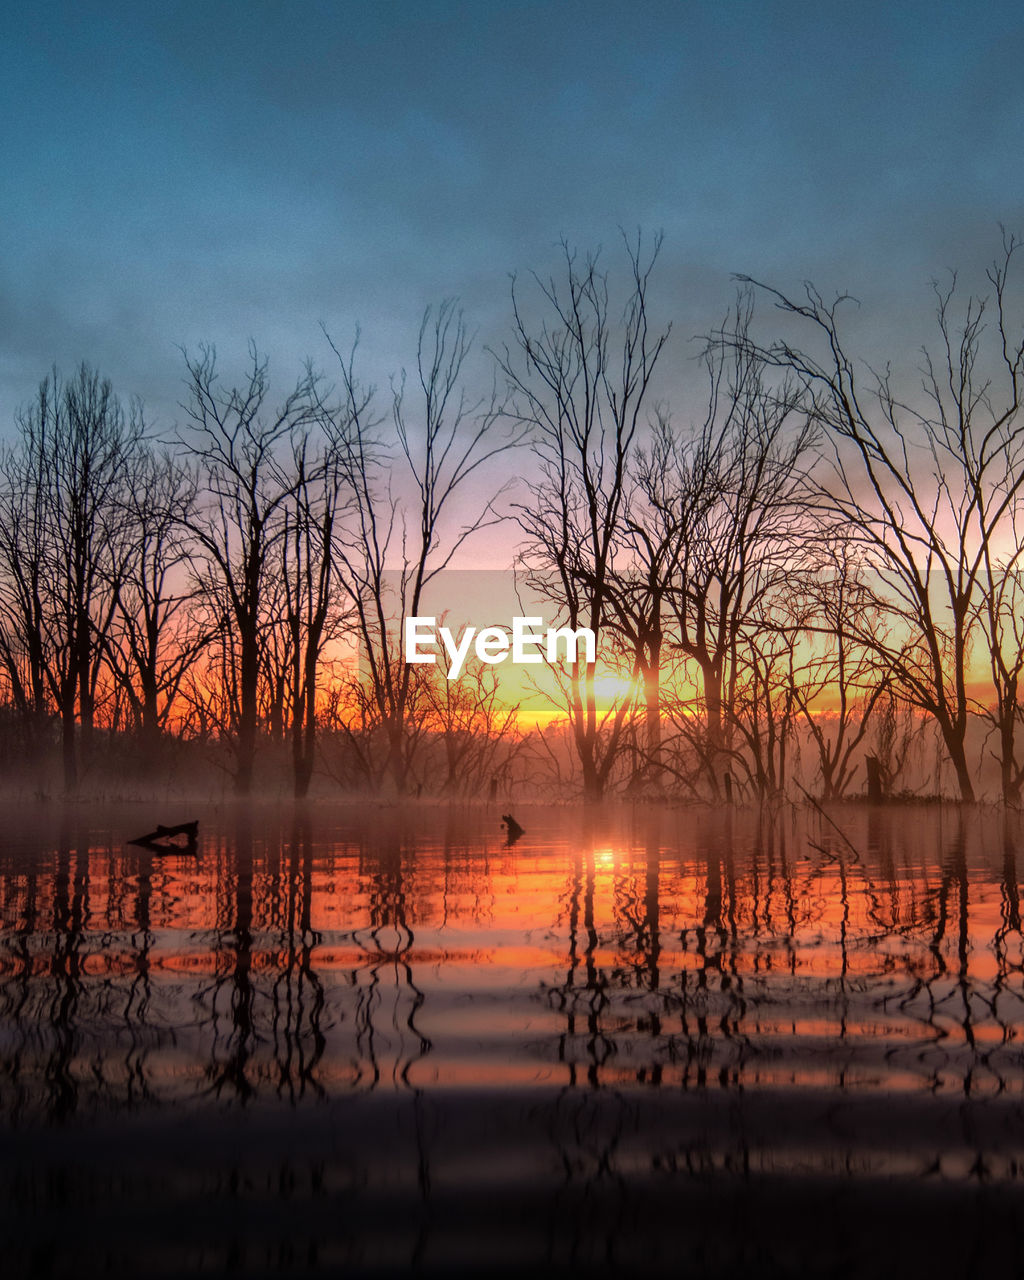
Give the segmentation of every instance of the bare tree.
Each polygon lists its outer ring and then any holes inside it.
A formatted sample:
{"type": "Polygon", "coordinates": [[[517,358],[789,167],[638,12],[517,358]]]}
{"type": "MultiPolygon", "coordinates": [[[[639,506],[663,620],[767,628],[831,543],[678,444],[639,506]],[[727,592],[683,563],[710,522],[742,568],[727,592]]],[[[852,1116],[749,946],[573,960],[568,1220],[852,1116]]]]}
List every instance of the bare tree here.
{"type": "MultiPolygon", "coordinates": [[[[770,381],[764,360],[747,349],[719,338],[709,343],[704,356],[709,389],[707,416],[693,432],[679,431],[666,416],[659,420],[649,445],[637,452],[630,520],[634,550],[641,563],[655,569],[663,584],[659,601],[666,640],[697,672],[697,696],[691,711],[674,719],[678,731],[689,737],[712,795],[720,796],[724,774],[736,763],[734,739],[740,652],[746,634],[769,633],[777,624],[778,596],[787,592],[804,553],[802,541],[811,535],[808,478],[815,435],[797,387],[791,380],[770,381]]],[[[741,296],[733,316],[732,331],[745,334],[753,316],[750,296],[741,296]]]]}
{"type": "Polygon", "coordinates": [[[107,657],[125,695],[144,758],[152,761],[158,742],[173,720],[177,698],[185,673],[210,639],[190,606],[195,598],[186,574],[192,550],[186,528],[195,515],[196,478],[174,454],[143,449],[133,460],[122,507],[131,539],[131,551],[111,585],[118,603],[114,622],[106,638],[107,657]]]}
{"type": "MultiPolygon", "coordinates": [[[[614,616],[611,594],[617,555],[624,553],[623,528],[630,459],[645,415],[651,379],[669,332],[650,332],[647,296],[661,237],[646,252],[639,236],[635,244],[626,243],[630,283],[620,324],[611,313],[608,276],[599,271],[597,254],[582,258],[564,242],[562,279],[533,277],[546,314],[533,323],[513,281],[514,349],[506,348],[497,359],[513,393],[516,419],[530,429],[540,474],[529,501],[517,505],[517,519],[528,540],[521,556],[530,586],[556,602],[565,623],[573,629],[590,628],[600,648],[614,616]]],[[[573,664],[569,715],[586,799],[599,799],[605,791],[624,738],[628,705],[626,701],[603,727],[594,688],[596,662],[573,664]]]]}
{"type": "Polygon", "coordinates": [[[760,801],[773,800],[784,795],[794,738],[796,711],[792,673],[793,633],[776,619],[767,620],[755,630],[745,628],[734,647],[735,681],[730,716],[745,750],[733,752],[733,760],[745,776],[744,787],[749,785],[760,801]]]}
{"type": "Polygon", "coordinates": [[[120,578],[131,549],[125,513],[126,487],[144,432],[141,409],[134,403],[126,413],[109,382],[83,363],[70,381],[55,370],[42,382],[34,405],[18,417],[19,441],[4,463],[8,525],[2,538],[6,584],[5,652],[13,658],[16,648],[24,649],[27,682],[20,693],[23,705],[40,714],[43,686],[60,719],[65,791],[75,793],[88,756],[95,716],[97,688],[117,599],[112,584],[120,578]]]}
{"type": "Polygon", "coordinates": [[[189,394],[184,407],[191,425],[181,442],[199,469],[199,504],[187,524],[197,547],[192,569],[221,652],[221,673],[227,713],[225,726],[234,758],[235,793],[246,796],[251,790],[259,724],[259,685],[262,629],[269,623],[266,611],[271,560],[283,531],[282,512],[293,494],[294,482],[282,456],[290,436],[312,421],[318,412],[317,379],[309,365],[281,406],[268,412],[268,362],[250,345],[248,375],[242,383],[229,389],[220,386],[213,347],[203,347],[195,358],[185,353],[189,394]]]}
{"type": "Polygon", "coordinates": [[[485,794],[491,780],[506,775],[519,742],[517,730],[518,705],[509,705],[502,700],[499,676],[495,668],[470,658],[458,680],[450,681],[438,667],[430,668],[423,690],[427,707],[427,727],[444,752],[444,774],[439,790],[442,794],[477,796],[485,794]]]}
{"type": "Polygon", "coordinates": [[[0,650],[11,699],[21,718],[25,743],[31,756],[43,740],[51,704],[50,694],[53,656],[49,646],[49,633],[44,607],[47,596],[47,529],[45,489],[35,481],[24,448],[8,447],[0,457],[0,639],[0,650]]]}
{"type": "Polygon", "coordinates": [[[1024,781],[1024,761],[1020,756],[1019,733],[1024,714],[1021,696],[1021,683],[1024,672],[1024,581],[1019,564],[1021,542],[1014,528],[1011,551],[998,558],[990,554],[986,558],[986,572],[978,605],[978,623],[985,637],[988,654],[993,697],[990,701],[977,703],[978,712],[992,725],[997,741],[996,759],[999,766],[1002,798],[1007,805],[1019,805],[1024,781]]]}
{"type": "Polygon", "coordinates": [[[790,622],[794,635],[789,681],[792,699],[816,752],[823,800],[842,798],[856,775],[856,759],[865,742],[877,703],[889,687],[889,675],[877,652],[885,644],[878,633],[884,624],[874,593],[865,587],[854,546],[837,538],[825,542],[813,552],[800,593],[789,604],[790,622]]]}
{"type": "Polygon", "coordinates": [[[925,728],[932,725],[919,710],[902,698],[891,682],[884,686],[871,723],[870,744],[872,753],[878,762],[881,787],[884,795],[891,796],[894,792],[914,790],[908,784],[915,766],[919,768],[925,745],[925,728]]]}
{"type": "MultiPolygon", "coordinates": [[[[380,439],[381,418],[374,414],[374,390],[361,388],[354,370],[354,349],[346,359],[331,342],[339,361],[345,399],[337,417],[332,441],[350,485],[347,515],[337,528],[334,555],[340,583],[351,601],[353,631],[360,647],[361,675],[370,718],[386,743],[386,758],[376,778],[388,778],[399,795],[408,789],[418,732],[409,732],[416,680],[415,665],[404,662],[400,619],[420,614],[425,589],[473,535],[496,521],[495,496],[473,500],[469,483],[490,461],[519,443],[519,433],[501,430],[501,407],[496,396],[470,399],[463,378],[472,340],[455,301],[447,300],[424,314],[418,336],[415,402],[407,392],[405,374],[393,387],[391,418],[395,433],[392,443],[380,439]]],[[[341,726],[355,744],[366,722],[365,716],[341,726]]]]}
{"type": "Polygon", "coordinates": [[[838,318],[845,297],[828,304],[810,285],[800,303],[765,285],[759,286],[784,312],[806,323],[821,342],[818,355],[779,339],[762,354],[798,376],[815,399],[815,416],[827,429],[832,446],[832,467],[825,494],[832,510],[859,533],[866,564],[876,573],[880,604],[894,621],[881,652],[905,697],[935,720],[954,770],[961,799],[972,802],[976,794],[966,738],[973,707],[969,686],[969,655],[983,593],[997,577],[995,559],[1009,532],[1024,482],[1024,418],[1020,413],[1024,342],[1011,321],[1006,286],[1019,241],[1005,236],[1002,256],[987,273],[993,296],[968,298],[957,317],[957,280],[935,287],[938,351],[923,350],[920,389],[913,401],[903,400],[889,371],[861,373],[846,349],[838,318]],[[992,343],[985,345],[986,317],[992,312],[992,343]]]}
{"type": "Polygon", "coordinates": [[[348,477],[345,454],[335,438],[318,445],[307,431],[293,441],[291,468],[293,487],[284,508],[280,553],[283,600],[282,620],[290,641],[288,673],[294,794],[299,799],[308,793],[316,759],[318,678],[326,647],[339,638],[347,621],[349,605],[340,589],[335,558],[336,530],[348,499],[348,477]]]}

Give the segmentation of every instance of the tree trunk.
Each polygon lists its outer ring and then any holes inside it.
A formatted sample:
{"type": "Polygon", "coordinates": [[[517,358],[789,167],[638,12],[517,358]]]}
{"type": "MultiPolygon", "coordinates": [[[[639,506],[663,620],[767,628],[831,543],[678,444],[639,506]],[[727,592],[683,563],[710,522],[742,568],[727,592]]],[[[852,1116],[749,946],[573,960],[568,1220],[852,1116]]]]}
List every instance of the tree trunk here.
{"type": "Polygon", "coordinates": [[[75,734],[76,725],[73,707],[69,707],[66,700],[61,714],[62,754],[64,781],[64,790],[67,795],[76,795],[78,788],[78,773],[75,734]]]}
{"type": "Polygon", "coordinates": [[[949,758],[954,768],[960,793],[960,800],[964,803],[973,804],[976,798],[967,760],[963,734],[957,732],[955,728],[951,727],[943,732],[949,758]]]}
{"type": "Polygon", "coordinates": [[[660,663],[660,657],[656,652],[643,669],[645,708],[645,750],[647,759],[645,772],[649,780],[656,786],[660,784],[661,778],[660,663]]]}

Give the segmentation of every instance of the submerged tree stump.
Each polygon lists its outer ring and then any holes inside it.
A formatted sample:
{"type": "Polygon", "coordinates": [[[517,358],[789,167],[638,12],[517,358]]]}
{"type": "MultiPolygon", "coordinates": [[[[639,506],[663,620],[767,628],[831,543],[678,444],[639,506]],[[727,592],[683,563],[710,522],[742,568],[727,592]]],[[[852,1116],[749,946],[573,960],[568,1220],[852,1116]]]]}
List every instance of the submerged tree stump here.
{"type": "Polygon", "coordinates": [[[170,826],[158,824],[155,830],[126,842],[132,845],[148,848],[156,852],[195,851],[198,835],[198,820],[170,826]],[[176,843],[177,837],[185,836],[185,844],[176,843]]]}

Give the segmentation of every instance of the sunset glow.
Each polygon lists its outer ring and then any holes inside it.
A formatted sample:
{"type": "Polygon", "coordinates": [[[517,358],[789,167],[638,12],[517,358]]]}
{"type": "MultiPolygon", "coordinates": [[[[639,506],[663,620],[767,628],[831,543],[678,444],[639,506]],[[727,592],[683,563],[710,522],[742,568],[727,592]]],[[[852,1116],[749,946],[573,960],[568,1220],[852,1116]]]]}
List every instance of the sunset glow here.
{"type": "Polygon", "coordinates": [[[6,5],[0,52],[0,239],[0,1265],[4,1280],[541,1280],[998,1280],[1021,1273],[1024,1173],[1024,359],[1024,13],[1019,4],[539,0],[50,2],[6,5]]]}

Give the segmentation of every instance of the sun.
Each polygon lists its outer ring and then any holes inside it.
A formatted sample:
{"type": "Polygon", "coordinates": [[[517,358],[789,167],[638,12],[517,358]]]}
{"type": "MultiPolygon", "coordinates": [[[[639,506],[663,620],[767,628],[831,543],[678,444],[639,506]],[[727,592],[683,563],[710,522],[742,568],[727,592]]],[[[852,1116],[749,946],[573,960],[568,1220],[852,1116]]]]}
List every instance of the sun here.
{"type": "Polygon", "coordinates": [[[593,684],[594,696],[598,704],[610,707],[635,696],[636,690],[636,681],[632,678],[620,676],[608,675],[594,678],[593,684]]]}

